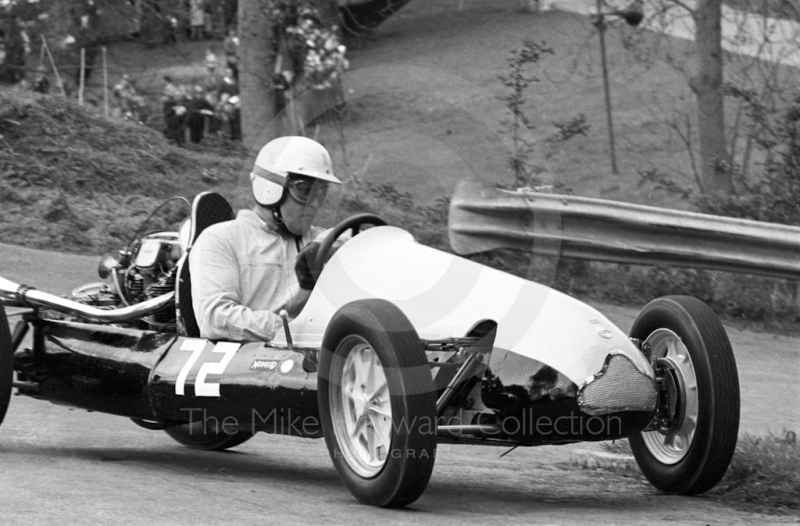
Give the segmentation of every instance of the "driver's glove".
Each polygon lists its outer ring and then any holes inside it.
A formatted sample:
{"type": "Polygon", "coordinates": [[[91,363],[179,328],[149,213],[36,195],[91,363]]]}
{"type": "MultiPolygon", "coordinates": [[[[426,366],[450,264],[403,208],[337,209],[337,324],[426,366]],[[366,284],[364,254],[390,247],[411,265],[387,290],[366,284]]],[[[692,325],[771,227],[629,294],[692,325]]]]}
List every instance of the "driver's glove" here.
{"type": "Polygon", "coordinates": [[[295,270],[301,288],[305,290],[312,290],[322,270],[322,266],[318,261],[317,254],[321,244],[317,242],[312,242],[305,246],[298,254],[296,259],[295,270]]]}

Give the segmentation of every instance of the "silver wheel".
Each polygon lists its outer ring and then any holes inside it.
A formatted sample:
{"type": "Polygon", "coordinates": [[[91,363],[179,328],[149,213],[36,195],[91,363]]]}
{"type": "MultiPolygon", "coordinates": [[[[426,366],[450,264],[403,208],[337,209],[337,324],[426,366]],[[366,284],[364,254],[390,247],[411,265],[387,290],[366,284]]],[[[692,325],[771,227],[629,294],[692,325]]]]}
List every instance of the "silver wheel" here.
{"type": "Polygon", "coordinates": [[[405,506],[418,499],[428,484],[434,466],[436,447],[436,392],[427,358],[418,335],[408,319],[398,307],[384,300],[366,299],[352,302],[340,308],[331,319],[320,348],[318,380],[318,402],[323,433],[333,463],[343,482],[358,500],[367,504],[393,508],[405,506]]]}
{"type": "Polygon", "coordinates": [[[346,461],[357,474],[366,478],[373,477],[382,471],[391,450],[392,424],[392,411],[388,383],[380,360],[374,349],[360,336],[349,336],[340,344],[345,347],[342,354],[346,357],[341,373],[340,381],[330,383],[331,395],[331,409],[334,431],[346,461]]]}
{"type": "Polygon", "coordinates": [[[641,433],[644,443],[658,461],[668,465],[676,464],[686,456],[693,441],[697,424],[699,405],[697,378],[690,354],[680,337],[674,332],[668,329],[658,329],[649,335],[644,344],[650,346],[653,365],[664,372],[664,381],[666,385],[661,388],[668,391],[670,395],[666,414],[657,430],[641,433]]]}

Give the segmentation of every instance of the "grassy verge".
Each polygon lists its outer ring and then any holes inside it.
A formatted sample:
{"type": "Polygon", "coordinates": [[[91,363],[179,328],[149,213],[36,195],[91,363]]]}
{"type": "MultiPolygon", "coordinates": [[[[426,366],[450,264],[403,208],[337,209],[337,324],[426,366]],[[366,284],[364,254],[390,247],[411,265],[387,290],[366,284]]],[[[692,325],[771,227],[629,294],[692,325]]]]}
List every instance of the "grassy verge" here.
{"type": "MultiPolygon", "coordinates": [[[[741,509],[779,514],[800,514],[800,472],[797,468],[800,464],[800,445],[794,432],[784,430],[784,436],[778,437],[773,435],[757,437],[746,435],[740,437],[732,462],[726,474],[717,486],[705,495],[730,503],[741,509]]],[[[628,440],[603,444],[604,451],[615,454],[607,457],[601,456],[576,460],[574,464],[583,469],[600,471],[644,480],[632,456],[628,440]]]]}

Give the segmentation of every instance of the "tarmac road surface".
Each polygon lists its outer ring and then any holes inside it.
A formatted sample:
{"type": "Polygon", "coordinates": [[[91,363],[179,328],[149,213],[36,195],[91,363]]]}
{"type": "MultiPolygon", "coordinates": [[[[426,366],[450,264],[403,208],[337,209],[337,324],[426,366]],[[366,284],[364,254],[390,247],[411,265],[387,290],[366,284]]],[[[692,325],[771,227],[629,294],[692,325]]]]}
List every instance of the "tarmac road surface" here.
{"type": "MultiPolygon", "coordinates": [[[[177,525],[230,524],[536,524],[799,524],[796,517],[768,516],[742,511],[708,497],[664,496],[645,483],[576,467],[574,461],[599,450],[595,444],[517,449],[501,458],[506,448],[441,445],[429,488],[419,500],[406,510],[384,510],[363,506],[353,499],[337,477],[323,441],[261,434],[230,452],[212,453],[184,449],[162,432],[143,430],[124,418],[72,409],[24,397],[14,397],[0,433],[0,525],[65,524],[173,524],[177,525]]],[[[789,429],[800,432],[800,339],[729,329],[739,367],[742,390],[742,431],[759,435],[789,429]]],[[[0,244],[0,276],[61,295],[79,284],[95,281],[97,257],[57,255],[0,244]]],[[[632,323],[636,310],[599,304],[599,309],[626,330],[632,323]]]]}

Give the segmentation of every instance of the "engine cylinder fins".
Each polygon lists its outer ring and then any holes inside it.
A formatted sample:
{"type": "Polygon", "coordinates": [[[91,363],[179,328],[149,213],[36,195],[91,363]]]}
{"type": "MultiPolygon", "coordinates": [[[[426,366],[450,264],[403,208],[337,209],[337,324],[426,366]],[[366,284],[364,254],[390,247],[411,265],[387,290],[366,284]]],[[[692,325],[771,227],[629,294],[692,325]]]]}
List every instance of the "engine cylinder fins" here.
{"type": "Polygon", "coordinates": [[[578,391],[578,403],[582,411],[591,415],[600,415],[628,411],[655,411],[658,398],[657,384],[654,379],[637,369],[631,360],[622,353],[612,352],[607,356],[602,370],[589,379],[578,391]]]}
{"type": "MultiPolygon", "coordinates": [[[[175,290],[174,278],[173,279],[163,283],[153,283],[148,289],[147,295],[149,299],[164,295],[175,290]]],[[[174,309],[164,309],[154,314],[154,318],[157,323],[174,323],[176,318],[176,313],[174,309]]]]}

